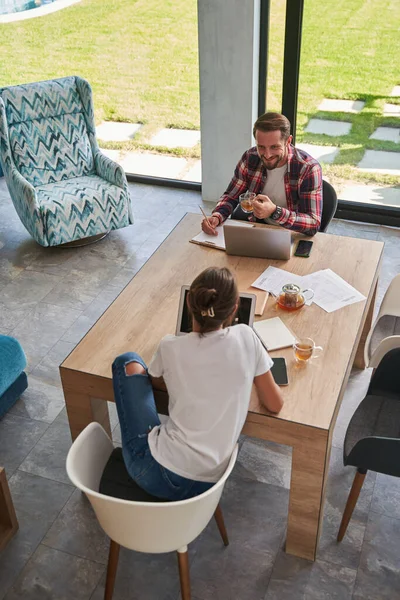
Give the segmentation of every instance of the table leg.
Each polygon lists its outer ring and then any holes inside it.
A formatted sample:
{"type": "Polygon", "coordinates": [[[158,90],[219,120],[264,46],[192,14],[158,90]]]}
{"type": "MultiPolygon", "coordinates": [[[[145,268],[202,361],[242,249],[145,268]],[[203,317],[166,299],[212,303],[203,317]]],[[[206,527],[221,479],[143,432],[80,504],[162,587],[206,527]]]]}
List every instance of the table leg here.
{"type": "Polygon", "coordinates": [[[378,282],[376,282],[369,307],[360,339],[357,349],[356,355],[354,361],[354,366],[362,370],[366,368],[366,364],[364,358],[364,352],[365,344],[367,337],[372,325],[374,311],[375,305],[378,282]]]}
{"type": "Polygon", "coordinates": [[[293,446],[292,461],[292,469],[286,547],[287,553],[311,560],[315,560],[322,525],[325,490],[330,456],[330,445],[328,433],[316,429],[316,438],[310,437],[310,428],[308,428],[307,440],[297,439],[293,446]]]}
{"type": "Polygon", "coordinates": [[[102,399],[92,397],[86,394],[80,393],[64,388],[64,394],[72,440],[74,440],[89,423],[96,421],[100,423],[111,438],[111,429],[107,401],[102,399]]]}
{"type": "Polygon", "coordinates": [[[4,468],[0,466],[0,551],[4,548],[18,529],[19,525],[17,519],[10,492],[4,468]]]}

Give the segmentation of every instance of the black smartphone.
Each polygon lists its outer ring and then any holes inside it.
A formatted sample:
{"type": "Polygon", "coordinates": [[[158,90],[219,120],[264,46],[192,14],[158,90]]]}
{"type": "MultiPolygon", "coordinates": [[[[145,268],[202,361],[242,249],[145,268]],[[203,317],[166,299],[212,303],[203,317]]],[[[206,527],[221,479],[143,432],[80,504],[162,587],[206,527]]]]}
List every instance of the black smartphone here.
{"type": "Polygon", "coordinates": [[[288,385],[288,379],[286,363],[285,358],[273,358],[274,363],[271,369],[272,374],[276,383],[281,386],[288,385]]]}
{"type": "Polygon", "coordinates": [[[300,257],[309,257],[310,255],[313,243],[312,241],[302,240],[300,240],[298,244],[294,255],[300,257]]]}

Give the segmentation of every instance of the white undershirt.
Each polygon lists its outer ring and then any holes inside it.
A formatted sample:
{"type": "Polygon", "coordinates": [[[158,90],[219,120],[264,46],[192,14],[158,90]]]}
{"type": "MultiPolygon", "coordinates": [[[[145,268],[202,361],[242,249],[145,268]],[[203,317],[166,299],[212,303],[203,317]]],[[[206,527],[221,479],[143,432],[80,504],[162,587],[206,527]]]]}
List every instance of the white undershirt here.
{"type": "Polygon", "coordinates": [[[202,338],[194,332],[178,337],[170,335],[163,338],[148,368],[149,373],[155,377],[163,376],[169,393],[169,417],[166,423],[152,429],[148,437],[151,454],[161,465],[177,474],[190,479],[213,482],[217,481],[225,471],[247,415],[251,391],[254,378],[268,371],[273,363],[252,329],[246,325],[240,324],[205,334],[202,338]]]}
{"type": "Polygon", "coordinates": [[[287,202],[286,195],[284,178],[287,171],[287,163],[281,167],[276,167],[275,169],[268,171],[267,178],[266,182],[263,189],[261,193],[269,197],[272,202],[277,206],[280,206],[287,209],[287,202]]]}

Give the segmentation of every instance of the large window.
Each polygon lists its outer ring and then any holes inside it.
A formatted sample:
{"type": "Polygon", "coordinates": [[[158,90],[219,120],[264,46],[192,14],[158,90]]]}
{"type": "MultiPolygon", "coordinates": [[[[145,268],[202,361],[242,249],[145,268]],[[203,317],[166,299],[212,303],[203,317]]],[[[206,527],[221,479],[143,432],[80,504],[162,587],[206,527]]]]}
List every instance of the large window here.
{"type": "Polygon", "coordinates": [[[197,22],[197,0],[81,0],[53,13],[59,1],[55,0],[50,10],[48,0],[38,0],[24,3],[19,0],[3,0],[7,5],[0,3],[0,13],[8,12],[12,3],[20,10],[22,3],[40,7],[13,15],[20,20],[10,21],[10,14],[0,16],[0,41],[3,59],[0,63],[0,86],[50,79],[70,75],[78,75],[87,79],[93,88],[96,121],[100,145],[114,158],[120,161],[127,172],[140,172],[150,175],[178,178],[187,176],[200,158],[199,129],[199,96],[197,22]]]}

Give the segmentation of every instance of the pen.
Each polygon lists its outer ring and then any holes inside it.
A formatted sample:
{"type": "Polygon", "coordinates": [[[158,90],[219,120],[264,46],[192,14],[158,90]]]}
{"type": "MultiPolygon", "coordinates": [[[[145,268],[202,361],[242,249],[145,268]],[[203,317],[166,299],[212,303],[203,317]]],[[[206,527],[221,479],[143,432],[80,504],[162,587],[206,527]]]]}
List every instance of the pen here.
{"type": "Polygon", "coordinates": [[[212,228],[211,224],[206,214],[201,206],[199,204],[199,207],[206,221],[209,226],[210,227],[212,228]]]}

